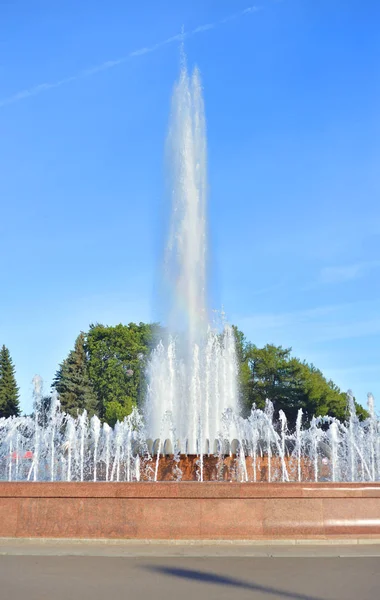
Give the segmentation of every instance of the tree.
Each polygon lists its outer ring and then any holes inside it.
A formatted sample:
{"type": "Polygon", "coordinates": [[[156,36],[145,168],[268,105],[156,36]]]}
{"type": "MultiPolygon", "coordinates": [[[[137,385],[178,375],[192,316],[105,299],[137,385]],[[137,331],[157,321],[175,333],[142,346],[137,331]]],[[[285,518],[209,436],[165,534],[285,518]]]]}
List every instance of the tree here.
{"type": "Polygon", "coordinates": [[[3,345],[0,351],[0,417],[18,416],[20,414],[19,395],[19,388],[18,388],[15,376],[15,368],[12,361],[9,350],[3,345]]]}
{"type": "Polygon", "coordinates": [[[291,349],[268,344],[263,348],[258,348],[251,344],[247,354],[247,360],[251,375],[250,399],[260,408],[264,407],[266,398],[273,402],[276,412],[282,410],[286,413],[289,420],[295,420],[298,409],[305,406],[305,401],[300,363],[290,356],[291,349]]]}
{"type": "Polygon", "coordinates": [[[153,324],[136,323],[130,323],[126,326],[121,324],[113,327],[108,327],[101,324],[91,325],[86,340],[86,346],[89,358],[89,373],[100,401],[100,416],[111,423],[118,418],[122,418],[131,412],[133,406],[144,403],[147,384],[145,374],[147,359],[148,355],[158,336],[158,326],[153,324]]]}
{"type": "Polygon", "coordinates": [[[76,416],[78,412],[87,411],[90,417],[99,412],[99,401],[92,381],[89,375],[89,361],[85,344],[86,339],[85,335],[82,331],[75,341],[75,346],[68,356],[61,364],[55,376],[52,386],[58,392],[61,405],[63,410],[71,415],[76,416]]]}
{"type": "Polygon", "coordinates": [[[234,326],[239,372],[241,403],[245,413],[249,412],[253,406],[263,409],[267,399],[272,401],[277,412],[281,409],[285,411],[290,418],[297,412],[298,408],[302,406],[302,387],[299,380],[300,368],[298,361],[290,357],[291,349],[279,347],[269,344],[261,349],[247,341],[243,333],[234,326]]]}
{"type": "MultiPolygon", "coordinates": [[[[347,396],[331,380],[327,380],[318,368],[291,356],[291,349],[268,344],[262,349],[246,341],[244,334],[234,327],[239,368],[241,402],[245,413],[249,412],[254,404],[259,408],[264,408],[266,398],[274,404],[276,418],[280,409],[285,412],[290,426],[294,426],[298,411],[302,407],[306,421],[310,421],[313,416],[328,415],[335,417],[343,422],[347,417],[347,396]]],[[[356,404],[358,416],[362,419],[369,415],[360,405],[356,404]]]]}

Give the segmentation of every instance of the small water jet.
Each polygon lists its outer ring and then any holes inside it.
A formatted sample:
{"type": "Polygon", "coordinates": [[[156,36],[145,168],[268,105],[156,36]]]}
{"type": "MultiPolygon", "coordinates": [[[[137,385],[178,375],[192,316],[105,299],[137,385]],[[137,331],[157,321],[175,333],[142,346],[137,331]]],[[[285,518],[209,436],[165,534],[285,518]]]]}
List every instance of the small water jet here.
{"type": "Polygon", "coordinates": [[[197,453],[186,453],[186,442],[181,450],[170,412],[163,416],[163,430],[169,428],[170,434],[167,439],[159,438],[152,445],[147,438],[147,430],[142,416],[137,409],[113,428],[93,416],[89,421],[85,411],[75,418],[60,411],[58,398],[54,398],[48,410],[41,400],[35,406],[34,417],[13,417],[0,419],[0,481],[109,481],[113,482],[152,481],[184,481],[291,482],[352,481],[365,483],[379,481],[380,457],[380,423],[371,407],[374,399],[369,398],[369,417],[361,422],[357,418],[351,392],[348,396],[349,417],[344,424],[331,417],[313,418],[310,425],[302,425],[302,410],[298,414],[295,430],[289,432],[284,415],[278,423],[273,418],[273,405],[268,401],[265,411],[254,408],[246,419],[228,408],[222,415],[223,426],[218,438],[205,440],[207,452],[201,452],[201,438],[196,440],[197,453]],[[237,437],[231,437],[232,426],[237,437]]]}

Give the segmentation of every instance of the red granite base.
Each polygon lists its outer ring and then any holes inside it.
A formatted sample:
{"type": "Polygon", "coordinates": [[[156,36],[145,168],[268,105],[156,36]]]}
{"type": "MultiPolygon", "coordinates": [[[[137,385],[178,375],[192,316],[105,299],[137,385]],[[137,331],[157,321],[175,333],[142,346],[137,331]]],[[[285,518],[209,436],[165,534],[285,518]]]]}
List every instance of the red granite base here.
{"type": "MultiPolygon", "coordinates": [[[[252,457],[245,457],[245,473],[242,472],[242,466],[240,458],[235,455],[224,456],[222,462],[217,456],[211,455],[203,457],[203,481],[243,481],[245,476],[250,482],[268,482],[269,475],[272,482],[282,482],[282,460],[277,456],[272,457],[269,465],[267,456],[257,457],[255,470],[254,471],[252,457]]],[[[181,472],[181,481],[197,481],[200,473],[200,458],[196,455],[181,455],[177,464],[172,456],[160,456],[157,475],[158,481],[174,481],[176,477],[175,469],[177,465],[181,472]]],[[[309,460],[302,457],[301,466],[301,481],[315,481],[314,464],[309,460]]],[[[287,457],[284,460],[290,481],[297,481],[297,460],[287,457]]],[[[318,473],[319,479],[327,478],[331,480],[329,467],[318,461],[318,473]]],[[[152,467],[155,472],[157,457],[153,457],[152,467]]],[[[103,473],[100,469],[100,473],[105,478],[105,471],[103,467],[103,473]]],[[[147,476],[142,471],[142,480],[147,476]]]]}
{"type": "Polygon", "coordinates": [[[380,484],[283,484],[162,482],[156,483],[0,483],[0,537],[94,538],[214,540],[222,539],[241,540],[302,539],[321,539],[351,537],[380,537],[380,484]]]}

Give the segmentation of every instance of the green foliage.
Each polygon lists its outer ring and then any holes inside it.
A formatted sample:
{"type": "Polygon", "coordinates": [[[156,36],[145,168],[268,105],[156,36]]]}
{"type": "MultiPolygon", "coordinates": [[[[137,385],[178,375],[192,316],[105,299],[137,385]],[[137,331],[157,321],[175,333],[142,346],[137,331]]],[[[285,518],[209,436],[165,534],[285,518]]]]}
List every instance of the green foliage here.
{"type": "MultiPolygon", "coordinates": [[[[310,365],[291,356],[291,348],[285,348],[268,344],[263,348],[258,348],[245,340],[244,334],[234,327],[239,365],[241,401],[246,413],[250,411],[253,404],[260,408],[264,408],[266,398],[273,402],[277,417],[279,409],[284,411],[291,426],[294,425],[299,408],[302,408],[306,419],[310,420],[312,416],[329,415],[345,420],[347,416],[347,397],[332,381],[326,380],[321,371],[310,365]]],[[[361,406],[357,405],[359,418],[365,418],[369,415],[361,406]]]]}
{"type": "Polygon", "coordinates": [[[89,375],[89,364],[88,357],[85,346],[85,335],[83,332],[76,338],[74,350],[71,351],[68,356],[61,364],[56,374],[52,385],[58,392],[62,408],[66,412],[74,416],[86,409],[90,417],[99,412],[98,399],[92,382],[89,375]]]}
{"type": "MultiPolygon", "coordinates": [[[[252,406],[255,403],[252,392],[252,375],[248,359],[249,354],[252,346],[246,339],[244,334],[235,326],[233,326],[235,336],[237,359],[239,371],[239,377],[240,399],[242,408],[244,413],[249,413],[252,406]]],[[[257,405],[258,407],[262,407],[257,405]]]]}
{"type": "Polygon", "coordinates": [[[359,418],[360,421],[367,419],[370,415],[370,413],[365,409],[357,402],[355,400],[355,403],[356,413],[359,418]]]}
{"type": "Polygon", "coordinates": [[[113,427],[117,421],[123,421],[123,419],[131,413],[134,404],[132,398],[126,398],[124,404],[120,404],[119,402],[115,400],[105,403],[104,419],[107,423],[113,427]]]}
{"type": "Polygon", "coordinates": [[[18,416],[20,414],[19,397],[19,390],[16,382],[15,373],[15,369],[8,349],[4,344],[0,350],[0,417],[18,416]]]}
{"type": "Polygon", "coordinates": [[[143,323],[137,324],[131,323],[127,326],[120,324],[113,327],[109,327],[99,324],[91,325],[86,340],[86,347],[89,357],[89,374],[94,383],[95,389],[100,402],[100,416],[108,421],[110,414],[114,419],[116,402],[121,407],[123,416],[130,413],[133,406],[140,404],[144,401],[146,390],[146,384],[145,371],[147,358],[151,347],[157,336],[157,326],[143,323]]]}

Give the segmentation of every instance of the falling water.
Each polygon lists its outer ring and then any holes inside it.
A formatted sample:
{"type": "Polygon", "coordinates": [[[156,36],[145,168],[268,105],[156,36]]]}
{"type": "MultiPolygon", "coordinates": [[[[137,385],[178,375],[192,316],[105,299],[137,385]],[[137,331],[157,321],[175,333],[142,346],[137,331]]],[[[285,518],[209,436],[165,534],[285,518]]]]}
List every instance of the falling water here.
{"type": "Polygon", "coordinates": [[[331,478],[334,483],[339,476],[339,457],[338,453],[339,437],[338,425],[334,420],[330,427],[331,452],[331,478]]]}
{"type": "Polygon", "coordinates": [[[181,442],[178,438],[171,412],[167,412],[164,417],[160,436],[154,443],[148,439],[142,416],[137,409],[113,428],[94,417],[89,421],[85,412],[75,418],[61,411],[58,398],[53,398],[48,408],[36,401],[34,417],[0,418],[0,480],[19,481],[160,481],[170,461],[171,468],[167,476],[170,480],[193,479],[200,481],[212,478],[216,480],[285,482],[292,481],[353,481],[370,482],[379,481],[380,447],[380,423],[375,413],[372,396],[369,397],[369,417],[361,422],[357,417],[352,396],[348,394],[348,406],[351,413],[345,423],[331,417],[313,417],[310,424],[302,425],[302,412],[299,411],[294,431],[290,431],[284,414],[278,420],[274,419],[274,407],[268,400],[264,411],[253,407],[250,415],[245,419],[228,407],[223,413],[221,430],[217,438],[204,439],[204,446],[192,472],[184,477],[182,470],[186,464],[186,449],[181,454],[181,442]],[[169,432],[167,440],[162,433],[166,428],[169,432]],[[259,460],[268,467],[261,470],[259,460]],[[213,463],[213,473],[206,472],[213,463]]]}
{"type": "Polygon", "coordinates": [[[372,480],[375,481],[376,477],[376,434],[377,424],[375,412],[374,402],[374,398],[372,394],[368,392],[368,411],[370,415],[370,429],[369,433],[370,437],[370,456],[371,472],[372,480]]]}
{"type": "Polygon", "coordinates": [[[297,480],[300,482],[302,478],[302,470],[301,457],[302,447],[301,449],[302,439],[301,433],[302,425],[302,420],[303,412],[301,407],[298,411],[296,423],[296,443],[297,465],[297,480]]]}

